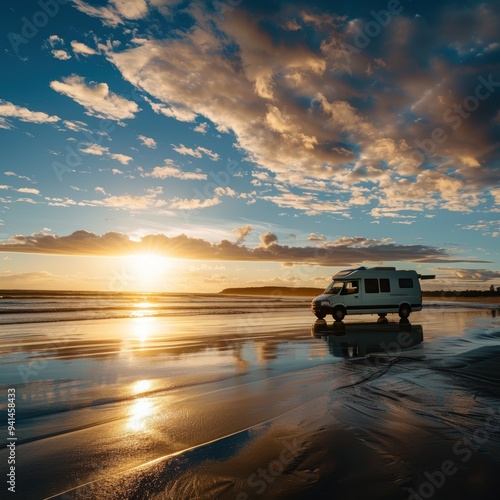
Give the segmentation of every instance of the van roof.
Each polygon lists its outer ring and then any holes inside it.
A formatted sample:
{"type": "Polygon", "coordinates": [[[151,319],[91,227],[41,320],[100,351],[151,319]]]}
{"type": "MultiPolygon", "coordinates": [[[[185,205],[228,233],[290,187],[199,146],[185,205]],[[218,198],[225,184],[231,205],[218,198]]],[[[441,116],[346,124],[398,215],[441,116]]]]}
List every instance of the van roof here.
{"type": "Polygon", "coordinates": [[[340,279],[350,277],[357,274],[366,274],[364,273],[372,274],[376,274],[382,271],[393,271],[399,273],[417,273],[413,270],[398,270],[394,267],[382,267],[384,266],[370,268],[366,268],[365,266],[358,267],[360,268],[342,270],[333,276],[333,279],[340,279]]]}

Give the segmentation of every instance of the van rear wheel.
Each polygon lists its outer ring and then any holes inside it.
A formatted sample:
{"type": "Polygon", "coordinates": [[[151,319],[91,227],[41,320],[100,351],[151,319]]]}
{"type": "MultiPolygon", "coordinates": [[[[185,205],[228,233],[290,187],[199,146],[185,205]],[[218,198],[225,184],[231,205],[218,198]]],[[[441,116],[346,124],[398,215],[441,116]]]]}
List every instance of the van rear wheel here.
{"type": "Polygon", "coordinates": [[[407,319],[409,316],[411,312],[411,306],[408,304],[402,304],[399,309],[399,315],[401,319],[407,319]]]}
{"type": "Polygon", "coordinates": [[[332,314],[334,320],[337,321],[342,321],[345,316],[346,313],[343,307],[338,307],[335,307],[332,314]]]}

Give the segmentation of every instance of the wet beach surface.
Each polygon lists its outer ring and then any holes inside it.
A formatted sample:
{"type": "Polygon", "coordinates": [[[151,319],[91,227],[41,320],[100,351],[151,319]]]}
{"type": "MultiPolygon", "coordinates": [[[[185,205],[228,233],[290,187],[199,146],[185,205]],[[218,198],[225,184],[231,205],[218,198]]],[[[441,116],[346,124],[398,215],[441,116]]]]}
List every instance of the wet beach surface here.
{"type": "MultiPolygon", "coordinates": [[[[342,325],[317,321],[307,309],[295,308],[240,314],[149,317],[4,325],[0,334],[2,411],[5,416],[7,388],[16,389],[16,498],[229,498],[240,500],[254,498],[496,498],[500,481],[500,323],[497,307],[450,307],[436,303],[410,316],[411,325],[399,324],[397,315],[388,315],[389,323],[377,324],[374,316],[347,316],[342,325]]],[[[0,452],[0,463],[7,468],[8,449],[0,452]]],[[[0,496],[9,494],[5,487],[0,496]]]]}

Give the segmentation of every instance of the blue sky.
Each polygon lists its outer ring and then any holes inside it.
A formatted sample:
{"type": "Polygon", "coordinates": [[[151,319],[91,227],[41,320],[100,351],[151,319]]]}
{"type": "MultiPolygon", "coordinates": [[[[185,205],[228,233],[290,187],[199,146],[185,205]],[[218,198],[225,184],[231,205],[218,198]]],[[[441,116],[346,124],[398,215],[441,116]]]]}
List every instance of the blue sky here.
{"type": "Polygon", "coordinates": [[[1,20],[3,72],[0,89],[0,139],[2,146],[0,177],[0,276],[3,288],[137,289],[175,291],[217,291],[228,286],[268,285],[323,286],[337,269],[361,265],[395,265],[438,275],[430,288],[483,288],[499,285],[499,223],[500,52],[498,3],[471,2],[434,4],[407,0],[357,3],[248,1],[192,2],[173,0],[41,1],[3,2],[1,20]]]}

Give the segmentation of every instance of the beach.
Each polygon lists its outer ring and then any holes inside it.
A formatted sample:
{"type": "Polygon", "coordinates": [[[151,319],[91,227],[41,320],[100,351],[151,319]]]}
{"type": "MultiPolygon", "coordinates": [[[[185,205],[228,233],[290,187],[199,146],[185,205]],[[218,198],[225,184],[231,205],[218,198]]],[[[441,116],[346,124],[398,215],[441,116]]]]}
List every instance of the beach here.
{"type": "Polygon", "coordinates": [[[307,298],[190,296],[184,295],[117,297],[69,297],[5,298],[2,305],[0,347],[1,415],[12,424],[0,454],[3,473],[8,474],[0,498],[209,499],[333,498],[342,499],[496,498],[500,482],[500,311],[497,304],[428,301],[421,312],[411,313],[410,324],[400,324],[398,315],[388,315],[389,323],[377,324],[375,315],[346,316],[343,323],[317,321],[310,311],[307,298]],[[15,494],[7,489],[13,480],[15,494]]]}

